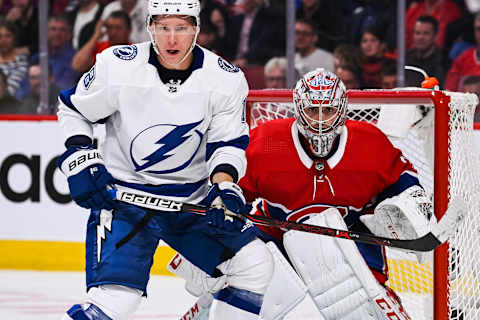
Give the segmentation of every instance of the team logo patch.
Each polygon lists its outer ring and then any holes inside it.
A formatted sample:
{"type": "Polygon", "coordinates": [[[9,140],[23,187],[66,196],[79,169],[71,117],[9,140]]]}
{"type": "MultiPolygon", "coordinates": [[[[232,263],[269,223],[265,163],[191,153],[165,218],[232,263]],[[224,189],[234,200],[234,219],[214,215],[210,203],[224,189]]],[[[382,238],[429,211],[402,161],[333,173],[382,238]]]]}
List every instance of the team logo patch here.
{"type": "Polygon", "coordinates": [[[86,90],[88,90],[92,83],[95,78],[95,65],[88,71],[90,72],[86,73],[83,79],[83,84],[86,90]]]}
{"type": "Polygon", "coordinates": [[[118,47],[120,48],[115,48],[113,51],[114,55],[123,60],[131,60],[135,58],[137,54],[137,47],[134,45],[127,45],[129,46],[118,47]]]}
{"type": "Polygon", "coordinates": [[[223,59],[219,57],[218,59],[218,63],[221,69],[222,69],[228,72],[235,73],[240,71],[239,68],[230,63],[223,59]]]}
{"type": "Polygon", "coordinates": [[[132,140],[130,148],[130,156],[136,172],[142,172],[158,174],[166,174],[176,172],[188,167],[193,160],[200,149],[203,133],[198,128],[203,121],[203,120],[182,125],[164,124],[160,124],[152,126],[143,130],[132,140]]]}

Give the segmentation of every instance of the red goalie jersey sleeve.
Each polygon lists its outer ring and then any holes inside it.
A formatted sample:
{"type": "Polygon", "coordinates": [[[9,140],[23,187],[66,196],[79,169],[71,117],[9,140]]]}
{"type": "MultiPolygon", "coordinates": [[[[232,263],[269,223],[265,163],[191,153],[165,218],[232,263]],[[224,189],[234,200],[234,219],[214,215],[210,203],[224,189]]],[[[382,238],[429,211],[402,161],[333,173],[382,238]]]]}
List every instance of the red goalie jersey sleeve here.
{"type": "MultiPolygon", "coordinates": [[[[379,129],[368,123],[348,120],[339,141],[338,149],[327,161],[310,159],[300,145],[296,124],[293,119],[270,120],[251,131],[250,144],[246,151],[247,161],[246,174],[239,183],[248,201],[252,201],[258,198],[264,199],[260,204],[256,213],[283,220],[302,222],[310,215],[317,214],[331,206],[337,207],[343,215],[348,226],[353,225],[364,208],[380,194],[394,185],[404,189],[409,184],[418,184],[416,173],[409,161],[404,158],[400,150],[396,149],[379,129]],[[405,183],[400,183],[406,175],[405,183]]],[[[261,227],[262,230],[277,238],[283,233],[277,229],[261,227]]]]}

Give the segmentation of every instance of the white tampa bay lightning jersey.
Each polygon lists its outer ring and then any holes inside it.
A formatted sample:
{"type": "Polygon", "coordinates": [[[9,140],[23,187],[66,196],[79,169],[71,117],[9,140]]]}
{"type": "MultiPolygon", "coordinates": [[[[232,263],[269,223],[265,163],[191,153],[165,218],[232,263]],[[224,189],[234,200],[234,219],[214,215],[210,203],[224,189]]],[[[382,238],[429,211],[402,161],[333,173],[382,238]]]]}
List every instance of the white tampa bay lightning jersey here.
{"type": "Polygon", "coordinates": [[[96,63],[91,70],[83,75],[75,88],[61,92],[58,117],[67,139],[78,134],[92,137],[92,124],[105,122],[106,136],[102,151],[106,168],[117,181],[116,186],[119,190],[134,190],[184,201],[198,201],[205,195],[209,176],[217,166],[227,164],[235,168],[239,179],[244,175],[246,166],[245,149],[248,144],[248,128],[245,118],[245,105],[248,88],[245,77],[240,70],[213,53],[198,46],[195,47],[191,74],[182,85],[163,84],[159,76],[157,57],[149,42],[139,44],[110,47],[97,56],[96,63]]]}

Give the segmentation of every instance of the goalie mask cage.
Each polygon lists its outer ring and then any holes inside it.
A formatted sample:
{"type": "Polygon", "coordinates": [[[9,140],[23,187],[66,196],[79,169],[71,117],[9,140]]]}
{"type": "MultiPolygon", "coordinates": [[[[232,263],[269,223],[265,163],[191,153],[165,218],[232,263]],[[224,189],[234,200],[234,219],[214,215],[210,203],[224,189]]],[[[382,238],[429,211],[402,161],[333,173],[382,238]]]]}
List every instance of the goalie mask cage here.
{"type": "MultiPolygon", "coordinates": [[[[370,122],[377,125],[404,154],[412,163],[419,173],[419,180],[433,198],[435,214],[438,220],[447,209],[449,198],[459,195],[466,201],[469,211],[448,242],[437,248],[433,254],[429,253],[423,263],[418,263],[413,254],[387,248],[387,255],[390,277],[387,283],[401,297],[403,305],[412,319],[459,320],[467,320],[480,319],[480,159],[475,148],[473,133],[473,116],[478,100],[476,96],[472,94],[416,89],[374,90],[352,90],[348,92],[349,101],[348,118],[370,122]]],[[[263,122],[278,118],[293,117],[292,90],[251,90],[247,99],[247,120],[251,128],[263,122]]]]}

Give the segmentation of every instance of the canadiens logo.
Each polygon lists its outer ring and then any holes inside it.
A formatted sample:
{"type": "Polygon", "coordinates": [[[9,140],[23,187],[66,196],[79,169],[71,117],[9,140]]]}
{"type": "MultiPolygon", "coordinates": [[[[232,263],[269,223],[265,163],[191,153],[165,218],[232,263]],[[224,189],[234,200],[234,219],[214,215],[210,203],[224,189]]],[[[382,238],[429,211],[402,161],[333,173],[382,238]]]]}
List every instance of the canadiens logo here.
{"type": "Polygon", "coordinates": [[[286,220],[301,223],[303,222],[312,216],[320,213],[330,208],[334,208],[338,209],[343,218],[348,214],[348,210],[346,207],[338,206],[333,206],[321,204],[314,204],[295,210],[291,212],[287,215],[286,220]]]}
{"type": "Polygon", "coordinates": [[[240,71],[239,68],[230,63],[223,59],[219,57],[218,59],[218,63],[221,69],[222,69],[228,72],[235,73],[240,71]]]}
{"type": "Polygon", "coordinates": [[[183,125],[161,124],[155,125],[148,128],[139,133],[132,141],[130,148],[130,156],[136,172],[144,172],[158,174],[165,174],[179,171],[187,167],[192,161],[200,148],[203,134],[197,127],[204,121],[200,121],[183,125]]]}
{"type": "Polygon", "coordinates": [[[113,52],[115,56],[123,60],[131,60],[135,58],[137,54],[137,47],[134,45],[130,45],[128,46],[124,46],[117,48],[114,49],[113,52]]]}

